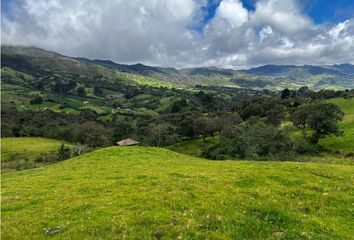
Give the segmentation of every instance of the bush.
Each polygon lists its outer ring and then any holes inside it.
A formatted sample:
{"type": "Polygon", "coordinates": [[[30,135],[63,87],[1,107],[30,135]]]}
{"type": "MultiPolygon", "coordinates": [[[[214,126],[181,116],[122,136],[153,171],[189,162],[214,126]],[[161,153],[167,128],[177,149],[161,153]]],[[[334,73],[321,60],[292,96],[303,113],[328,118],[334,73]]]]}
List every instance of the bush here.
{"type": "Polygon", "coordinates": [[[294,144],[294,149],[295,153],[300,154],[302,155],[307,154],[311,155],[316,154],[319,152],[319,147],[316,145],[311,143],[308,139],[304,138],[299,138],[301,139],[297,139],[294,144]]]}
{"type": "Polygon", "coordinates": [[[65,160],[69,158],[70,158],[71,154],[70,148],[69,147],[65,147],[65,146],[66,145],[62,144],[57,153],[58,155],[58,160],[65,160]]]}
{"type": "Polygon", "coordinates": [[[101,125],[97,123],[93,122],[87,122],[80,125],[77,125],[74,131],[74,141],[77,142],[84,144],[90,147],[98,147],[107,146],[109,143],[110,136],[111,134],[101,125]]]}
{"type": "Polygon", "coordinates": [[[208,144],[202,146],[202,152],[203,156],[209,159],[216,160],[222,160],[226,159],[226,155],[223,153],[225,152],[221,143],[213,143],[209,145],[206,145],[208,144]]]}
{"type": "Polygon", "coordinates": [[[36,96],[36,97],[31,100],[30,99],[30,104],[42,104],[43,102],[43,98],[40,96],[36,96]]]}
{"type": "Polygon", "coordinates": [[[53,163],[58,161],[59,160],[58,155],[58,154],[54,152],[55,153],[42,153],[35,158],[34,162],[39,163],[53,163]]]}

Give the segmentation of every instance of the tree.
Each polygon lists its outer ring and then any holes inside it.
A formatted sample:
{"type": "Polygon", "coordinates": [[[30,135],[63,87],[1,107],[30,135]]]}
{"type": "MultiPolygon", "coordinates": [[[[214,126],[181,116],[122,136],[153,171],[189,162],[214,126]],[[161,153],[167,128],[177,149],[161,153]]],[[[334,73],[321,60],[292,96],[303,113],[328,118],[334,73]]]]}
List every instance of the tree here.
{"type": "Polygon", "coordinates": [[[201,136],[204,141],[206,137],[215,135],[215,133],[220,132],[222,126],[219,123],[218,125],[218,120],[217,118],[213,118],[206,116],[202,116],[194,120],[194,126],[195,130],[193,131],[198,135],[196,136],[201,136]]]}
{"type": "Polygon", "coordinates": [[[83,144],[79,143],[76,143],[74,146],[73,144],[72,151],[75,156],[80,156],[87,150],[87,146],[83,144]]]}
{"type": "Polygon", "coordinates": [[[254,159],[267,157],[287,155],[287,154],[291,154],[293,147],[293,143],[288,132],[284,129],[279,129],[276,127],[265,123],[261,120],[254,117],[248,121],[241,123],[243,124],[233,126],[228,132],[223,132],[220,138],[220,144],[210,145],[211,149],[203,149],[204,156],[215,158],[215,156],[219,156],[226,155],[237,158],[254,158],[254,159]]]}
{"type": "Polygon", "coordinates": [[[83,87],[78,87],[77,90],[77,92],[80,97],[84,97],[85,95],[85,88],[83,87]]]}
{"type": "Polygon", "coordinates": [[[70,148],[65,146],[66,145],[62,144],[61,145],[58,151],[58,156],[59,160],[64,160],[70,158],[70,148]]]}
{"type": "Polygon", "coordinates": [[[83,144],[87,145],[91,147],[100,147],[105,146],[109,144],[109,138],[110,134],[107,129],[106,129],[101,125],[97,123],[93,122],[86,122],[77,126],[75,129],[75,138],[74,140],[83,144]]]}
{"type": "Polygon", "coordinates": [[[312,131],[312,135],[310,139],[313,144],[318,144],[319,140],[329,135],[333,135],[340,136],[342,132],[339,127],[338,122],[344,118],[344,114],[338,106],[330,103],[313,103],[311,104],[303,105],[297,108],[297,109],[292,115],[292,121],[295,126],[302,129],[305,137],[305,128],[309,127],[312,131]]]}
{"type": "Polygon", "coordinates": [[[148,126],[148,129],[146,133],[147,142],[152,145],[154,146],[158,146],[158,147],[176,143],[179,141],[179,137],[176,133],[176,128],[172,125],[167,123],[157,124],[153,123],[148,126]]]}
{"type": "Polygon", "coordinates": [[[101,96],[103,92],[101,88],[96,86],[95,86],[93,91],[96,96],[101,96]]]}
{"type": "Polygon", "coordinates": [[[291,93],[289,89],[287,88],[285,88],[281,93],[281,99],[285,99],[289,98],[291,93]]]}
{"type": "Polygon", "coordinates": [[[136,130],[133,125],[128,118],[123,120],[112,123],[113,131],[112,141],[115,142],[121,140],[125,138],[131,137],[135,135],[135,130],[136,130]]]}
{"type": "Polygon", "coordinates": [[[43,98],[41,96],[37,96],[31,100],[30,103],[31,104],[42,104],[43,102],[43,98]]]}
{"type": "Polygon", "coordinates": [[[279,126],[281,122],[285,117],[284,110],[282,106],[280,105],[274,105],[274,107],[266,113],[266,122],[274,126],[279,126]]]}
{"type": "Polygon", "coordinates": [[[210,93],[206,93],[203,91],[201,91],[196,94],[197,98],[199,98],[203,106],[203,110],[208,111],[210,111],[214,109],[215,102],[214,95],[210,93]]]}

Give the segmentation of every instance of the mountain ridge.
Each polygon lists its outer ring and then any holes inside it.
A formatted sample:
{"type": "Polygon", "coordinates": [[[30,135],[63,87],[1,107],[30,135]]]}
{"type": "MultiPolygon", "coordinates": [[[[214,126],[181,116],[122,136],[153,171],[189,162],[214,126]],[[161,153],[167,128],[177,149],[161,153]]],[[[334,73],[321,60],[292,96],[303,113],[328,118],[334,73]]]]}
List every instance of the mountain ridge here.
{"type": "Polygon", "coordinates": [[[91,59],[80,57],[73,57],[62,55],[58,53],[34,47],[29,47],[2,45],[2,62],[6,66],[11,63],[11,67],[16,67],[16,61],[26,61],[33,65],[38,65],[47,67],[48,63],[38,60],[41,58],[55,59],[53,68],[59,67],[55,65],[60,65],[60,60],[70,60],[69,63],[64,66],[70,70],[70,61],[76,66],[80,63],[89,64],[86,66],[101,66],[116,71],[131,73],[149,77],[158,82],[163,83],[170,83],[179,86],[193,87],[197,85],[209,85],[254,88],[262,89],[269,88],[273,90],[279,90],[286,87],[293,88],[297,88],[303,86],[308,86],[312,89],[317,90],[324,88],[341,89],[354,88],[354,65],[347,63],[317,66],[315,65],[304,65],[300,66],[294,65],[279,65],[271,64],[243,70],[225,69],[212,66],[208,67],[183,68],[179,69],[172,67],[156,67],[145,65],[141,63],[131,64],[123,64],[117,63],[111,60],[91,59]]]}

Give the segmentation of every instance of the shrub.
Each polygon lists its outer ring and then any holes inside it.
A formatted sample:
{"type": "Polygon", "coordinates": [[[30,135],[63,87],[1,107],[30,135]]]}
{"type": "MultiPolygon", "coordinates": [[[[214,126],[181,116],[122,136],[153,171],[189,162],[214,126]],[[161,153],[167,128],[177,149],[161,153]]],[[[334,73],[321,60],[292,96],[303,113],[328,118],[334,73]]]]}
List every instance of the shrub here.
{"type": "Polygon", "coordinates": [[[294,149],[295,153],[303,155],[303,154],[307,154],[311,155],[316,154],[319,152],[319,148],[317,145],[310,143],[312,142],[305,138],[299,138],[301,139],[297,139],[294,144],[294,149]]]}
{"type": "Polygon", "coordinates": [[[65,147],[64,143],[63,145],[62,143],[61,146],[58,151],[57,153],[58,155],[58,160],[65,160],[69,158],[70,158],[71,154],[70,148],[69,147],[65,147]]]}
{"type": "Polygon", "coordinates": [[[36,96],[36,97],[31,100],[30,99],[30,104],[42,104],[43,102],[43,98],[40,96],[36,96]]]}

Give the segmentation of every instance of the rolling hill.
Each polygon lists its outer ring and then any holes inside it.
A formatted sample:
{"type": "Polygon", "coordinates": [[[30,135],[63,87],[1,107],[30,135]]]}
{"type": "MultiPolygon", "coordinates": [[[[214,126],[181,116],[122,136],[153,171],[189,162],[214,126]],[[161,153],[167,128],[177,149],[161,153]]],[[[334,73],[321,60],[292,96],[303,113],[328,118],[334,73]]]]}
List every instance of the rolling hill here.
{"type": "Polygon", "coordinates": [[[141,147],[110,147],[75,158],[41,168],[2,174],[2,238],[7,239],[80,239],[265,239],[351,239],[354,233],[352,226],[353,178],[354,169],[352,165],[342,164],[234,161],[209,161],[176,153],[165,149],[141,147]]]}
{"type": "Polygon", "coordinates": [[[4,172],[14,170],[20,170],[30,168],[35,168],[46,163],[42,163],[36,162],[36,158],[44,154],[49,154],[59,150],[62,144],[65,144],[65,146],[71,146],[71,144],[67,142],[54,139],[43,138],[39,137],[19,137],[15,138],[1,138],[1,171],[4,172]]]}
{"type": "Polygon", "coordinates": [[[354,66],[350,64],[345,64],[317,66],[306,65],[302,66],[286,65],[267,65],[246,70],[241,70],[225,69],[214,67],[205,67],[181,69],[161,67],[154,67],[141,64],[140,63],[131,65],[121,64],[108,60],[92,60],[84,58],[73,58],[36,48],[16,46],[2,46],[2,67],[7,67],[19,71],[30,72],[57,71],[88,75],[102,75],[108,77],[114,77],[118,73],[133,81],[143,84],[148,82],[151,83],[172,85],[176,87],[189,88],[199,85],[209,85],[261,89],[280,90],[287,87],[295,89],[303,86],[307,86],[312,89],[317,90],[324,88],[331,89],[350,89],[354,88],[354,66]]]}

